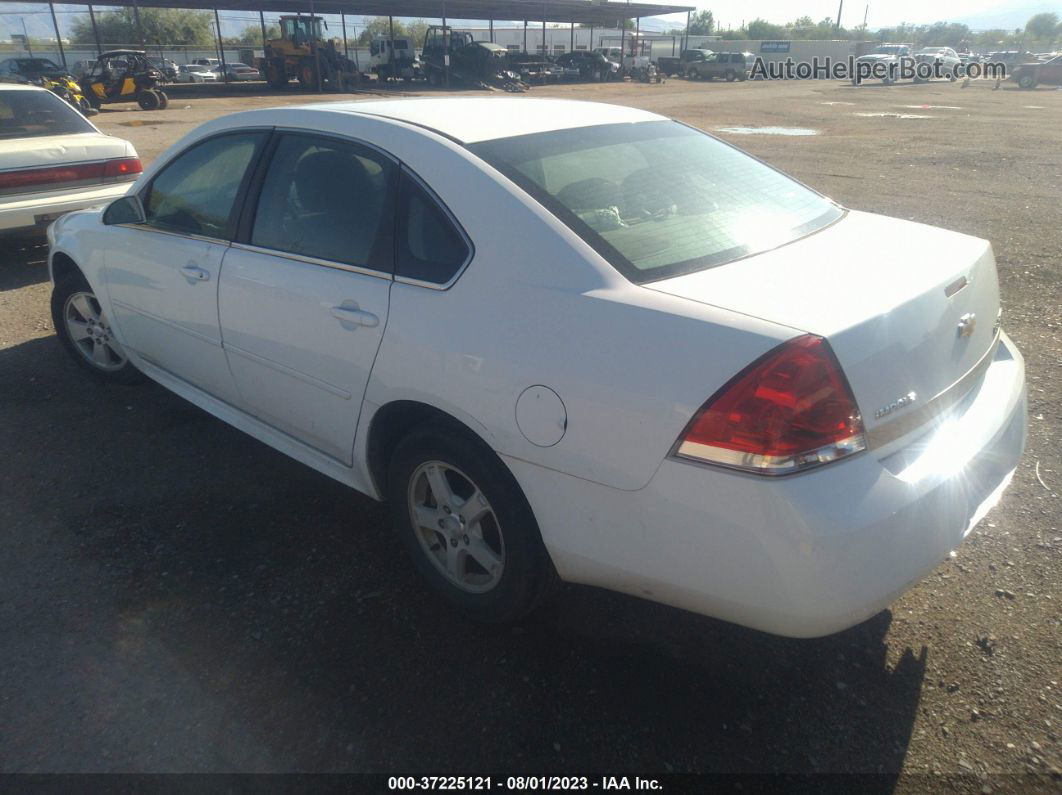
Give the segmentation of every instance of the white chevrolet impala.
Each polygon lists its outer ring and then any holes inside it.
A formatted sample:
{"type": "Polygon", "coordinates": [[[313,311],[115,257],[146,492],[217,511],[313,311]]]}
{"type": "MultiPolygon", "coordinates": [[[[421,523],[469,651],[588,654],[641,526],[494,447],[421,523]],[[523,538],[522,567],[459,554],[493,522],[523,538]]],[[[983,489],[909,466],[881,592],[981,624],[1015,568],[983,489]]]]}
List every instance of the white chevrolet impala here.
{"type": "Polygon", "coordinates": [[[70,214],[51,227],[52,312],[60,339],[76,361],[101,378],[126,384],[146,375],[207,411],[311,467],[390,505],[398,534],[433,591],[475,618],[494,622],[518,617],[537,605],[556,579],[594,584],[783,635],[816,636],[840,630],[875,614],[947,555],[998,500],[1018,464],[1025,437],[1024,361],[1001,328],[997,277],[991,245],[973,237],[844,208],[710,135],[651,113],[624,107],[554,100],[453,98],[332,104],[243,112],[208,123],[178,142],[110,207],[70,214]]]}

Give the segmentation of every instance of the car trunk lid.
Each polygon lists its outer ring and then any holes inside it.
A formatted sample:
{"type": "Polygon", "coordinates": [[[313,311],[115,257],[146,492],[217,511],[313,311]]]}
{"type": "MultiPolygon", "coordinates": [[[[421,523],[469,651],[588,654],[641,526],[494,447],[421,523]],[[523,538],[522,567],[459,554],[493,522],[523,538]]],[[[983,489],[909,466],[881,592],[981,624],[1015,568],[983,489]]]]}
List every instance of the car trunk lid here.
{"type": "Polygon", "coordinates": [[[136,156],[132,146],[124,140],[94,132],[8,139],[4,141],[4,150],[0,157],[0,196],[58,191],[90,184],[114,182],[114,177],[104,175],[102,169],[98,175],[80,172],[75,168],[81,164],[98,163],[136,156]],[[49,171],[70,167],[71,173],[65,176],[49,171]]]}
{"type": "Polygon", "coordinates": [[[980,364],[995,342],[1000,297],[993,253],[987,241],[933,227],[865,213],[851,212],[824,230],[783,247],[722,266],[648,284],[651,289],[740,312],[825,337],[833,349],[852,388],[870,439],[889,440],[893,437],[877,431],[903,415],[912,415],[939,395],[954,398],[955,390],[973,385],[968,378],[952,391],[947,391],[980,364]]]}

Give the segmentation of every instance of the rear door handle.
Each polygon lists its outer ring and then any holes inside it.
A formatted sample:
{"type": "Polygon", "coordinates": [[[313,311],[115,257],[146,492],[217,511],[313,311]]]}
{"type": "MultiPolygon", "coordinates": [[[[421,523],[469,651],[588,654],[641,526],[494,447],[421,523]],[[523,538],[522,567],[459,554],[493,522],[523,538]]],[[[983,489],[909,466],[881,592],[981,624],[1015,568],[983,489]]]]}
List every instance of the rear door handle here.
{"type": "Polygon", "coordinates": [[[202,281],[206,281],[210,279],[210,272],[192,263],[188,263],[180,268],[182,275],[191,282],[202,281]]]}
{"type": "Polygon", "coordinates": [[[379,325],[379,317],[373,313],[360,309],[352,302],[346,302],[345,305],[335,306],[330,309],[330,314],[346,326],[348,324],[353,324],[371,328],[375,327],[379,325]]]}

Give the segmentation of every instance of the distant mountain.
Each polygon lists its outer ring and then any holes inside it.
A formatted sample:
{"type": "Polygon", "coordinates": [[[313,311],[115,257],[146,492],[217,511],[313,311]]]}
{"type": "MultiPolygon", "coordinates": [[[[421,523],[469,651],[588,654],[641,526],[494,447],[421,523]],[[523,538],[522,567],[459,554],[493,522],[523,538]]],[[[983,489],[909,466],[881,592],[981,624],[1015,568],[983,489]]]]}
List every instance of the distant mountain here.
{"type": "Polygon", "coordinates": [[[1052,12],[1062,15],[1062,2],[1043,2],[1006,8],[1002,7],[948,21],[963,23],[975,30],[999,29],[1012,30],[1024,27],[1029,18],[1039,13],[1052,12]]]}

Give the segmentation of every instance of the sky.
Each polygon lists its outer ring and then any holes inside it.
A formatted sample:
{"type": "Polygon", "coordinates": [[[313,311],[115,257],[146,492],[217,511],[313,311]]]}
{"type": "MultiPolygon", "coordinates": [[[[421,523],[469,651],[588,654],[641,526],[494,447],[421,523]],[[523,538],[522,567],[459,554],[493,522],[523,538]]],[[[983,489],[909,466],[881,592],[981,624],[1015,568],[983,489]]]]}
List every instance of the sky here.
{"type": "MultiPolygon", "coordinates": [[[[856,27],[862,24],[864,13],[868,6],[867,23],[870,28],[890,27],[900,23],[927,24],[942,20],[964,20],[983,15],[1013,17],[1019,20],[1012,25],[1023,25],[1026,19],[1039,11],[1054,10],[1062,15],[1062,2],[1050,3],[1042,0],[922,0],[845,0],[841,22],[846,27],[856,27]]],[[[827,17],[836,18],[839,0],[726,0],[714,0],[710,2],[673,0],[678,4],[695,6],[712,10],[716,20],[728,27],[737,28],[757,17],[781,24],[802,16],[808,16],[817,21],[827,17]]]]}
{"type": "MultiPolygon", "coordinates": [[[[975,29],[994,27],[1012,28],[1022,26],[1029,17],[1041,11],[1056,11],[1062,15],[1062,0],[918,0],[870,0],[867,24],[872,29],[897,25],[902,22],[926,24],[942,20],[965,22],[975,29]]],[[[712,10],[716,20],[724,27],[736,28],[758,17],[782,25],[804,15],[818,21],[826,17],[836,18],[839,0],[691,0],[670,0],[673,4],[696,6],[712,10]]],[[[44,3],[1,4],[0,9],[0,39],[7,39],[11,33],[21,33],[24,19],[30,36],[51,37],[51,20],[44,3]]],[[[867,0],[845,0],[841,23],[847,28],[862,25],[867,0]]],[[[255,18],[247,12],[221,12],[224,36],[234,35],[255,18]]],[[[84,13],[86,7],[55,4],[65,37],[74,18],[84,13]]],[[[648,29],[659,30],[685,25],[684,15],[657,18],[644,26],[648,29]]],[[[653,4],[669,0],[642,0],[653,4]]]]}

